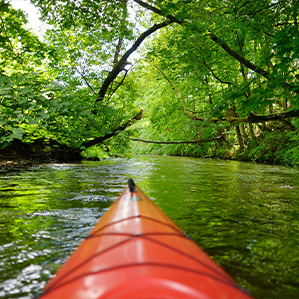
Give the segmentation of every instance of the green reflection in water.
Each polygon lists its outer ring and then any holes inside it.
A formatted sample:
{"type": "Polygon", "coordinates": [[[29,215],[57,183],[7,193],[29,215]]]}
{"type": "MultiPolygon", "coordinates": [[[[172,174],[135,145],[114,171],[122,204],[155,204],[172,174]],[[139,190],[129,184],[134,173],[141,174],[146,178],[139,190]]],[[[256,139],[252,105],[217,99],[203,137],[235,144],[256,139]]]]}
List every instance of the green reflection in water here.
{"type": "Polygon", "coordinates": [[[299,251],[298,247],[299,225],[299,170],[282,167],[227,161],[172,157],[136,157],[129,160],[120,159],[71,165],[47,165],[36,167],[0,169],[0,297],[6,298],[33,297],[44,285],[86,235],[126,185],[127,177],[132,177],[151,199],[155,201],[171,218],[244,287],[249,289],[256,298],[298,298],[299,288],[299,251]]]}
{"type": "Polygon", "coordinates": [[[172,158],[166,161],[162,160],[156,167],[152,177],[143,183],[143,187],[148,189],[163,210],[180,226],[210,255],[244,287],[249,289],[256,298],[298,298],[299,290],[299,251],[298,242],[299,224],[298,220],[299,204],[299,174],[297,170],[281,167],[225,161],[172,158]],[[159,194],[151,192],[150,190],[161,190],[159,194]]]}

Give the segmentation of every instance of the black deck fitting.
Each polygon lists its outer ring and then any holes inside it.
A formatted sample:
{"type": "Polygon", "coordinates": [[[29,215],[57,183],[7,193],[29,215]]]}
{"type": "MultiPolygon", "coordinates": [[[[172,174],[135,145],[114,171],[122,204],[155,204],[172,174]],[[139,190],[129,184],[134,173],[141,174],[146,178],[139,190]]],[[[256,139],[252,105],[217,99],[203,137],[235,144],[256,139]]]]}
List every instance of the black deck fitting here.
{"type": "Polygon", "coordinates": [[[128,182],[129,188],[131,192],[136,192],[136,187],[134,181],[130,178],[129,177],[128,182]]]}

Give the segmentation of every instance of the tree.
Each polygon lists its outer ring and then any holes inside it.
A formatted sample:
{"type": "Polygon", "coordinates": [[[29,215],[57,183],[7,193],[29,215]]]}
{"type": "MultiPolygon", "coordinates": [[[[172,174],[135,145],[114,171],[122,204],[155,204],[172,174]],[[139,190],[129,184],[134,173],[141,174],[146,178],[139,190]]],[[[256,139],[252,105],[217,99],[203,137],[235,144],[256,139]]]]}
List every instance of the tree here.
{"type": "MultiPolygon", "coordinates": [[[[293,119],[299,116],[298,99],[298,3],[294,1],[238,1],[158,0],[152,1],[134,0],[100,1],[84,0],[61,1],[31,0],[40,10],[44,19],[55,27],[47,32],[46,45],[40,53],[46,58],[40,68],[43,72],[41,92],[36,94],[36,108],[29,110],[35,123],[15,123],[12,138],[18,137],[28,141],[38,138],[55,140],[58,145],[66,145],[76,150],[102,143],[123,132],[140,118],[142,111],[137,107],[141,102],[152,126],[145,132],[149,138],[167,136],[165,141],[183,141],[216,140],[216,147],[220,145],[218,137],[225,136],[228,148],[233,149],[236,139],[242,151],[266,132],[278,131],[274,128],[289,126],[288,132],[296,130],[298,124],[293,119]],[[136,60],[131,56],[144,44],[142,57],[133,71],[136,60]]],[[[198,151],[196,145],[188,146],[188,150],[181,145],[175,145],[181,154],[198,151]]],[[[31,79],[41,61],[35,59],[34,68],[25,70],[31,79]]],[[[6,123],[12,120],[13,110],[5,110],[6,123]]],[[[30,98],[26,95],[22,100],[29,106],[30,98]]],[[[15,92],[13,103],[20,103],[15,92]]],[[[34,55],[30,51],[24,48],[26,55],[34,55]]],[[[9,143],[13,139],[5,139],[9,143]]]]}
{"type": "MultiPolygon", "coordinates": [[[[133,23],[128,20],[128,14],[127,1],[83,1],[80,6],[76,1],[64,1],[65,6],[59,1],[32,1],[40,7],[44,16],[51,24],[55,18],[56,28],[47,32],[47,41],[51,57],[46,60],[43,66],[47,76],[52,78],[52,82],[45,82],[48,89],[39,95],[45,99],[42,104],[43,110],[43,116],[38,125],[38,129],[42,128],[37,138],[49,138],[59,143],[67,145],[76,151],[102,142],[118,134],[140,118],[143,111],[133,106],[134,94],[133,82],[127,79],[126,88],[120,91],[119,88],[124,82],[129,70],[128,65],[133,64],[126,61],[129,57],[140,45],[144,39],[162,27],[167,26],[169,22],[162,22],[151,26],[142,33],[133,34],[133,23]],[[106,15],[103,23],[102,14],[106,15]]],[[[5,147],[16,135],[11,135],[12,139],[6,139],[5,147]]],[[[27,103],[31,99],[27,97],[23,101],[27,103]]],[[[17,136],[24,140],[23,134],[17,136]]],[[[31,76],[33,71],[29,71],[31,76]]]]}
{"type": "MultiPolygon", "coordinates": [[[[149,44],[147,50],[148,61],[161,69],[165,75],[164,79],[169,82],[169,90],[175,86],[182,96],[181,111],[196,123],[204,122],[200,128],[201,134],[204,125],[211,133],[210,125],[215,127],[215,123],[224,122],[225,131],[231,132],[232,127],[236,129],[240,147],[251,137],[250,141],[254,142],[256,135],[260,136],[269,130],[274,132],[279,124],[272,123],[279,120],[282,126],[287,126],[291,131],[295,129],[296,121],[289,121],[298,116],[298,45],[298,25],[297,21],[298,3],[294,1],[281,1],[277,2],[267,1],[248,1],[244,2],[230,1],[157,1],[146,2],[138,0],[137,2],[158,17],[163,17],[173,21],[172,25],[159,32],[160,37],[149,44]],[[239,124],[244,122],[247,127],[239,124]],[[211,123],[207,128],[207,121],[211,123]],[[226,125],[230,123],[231,129],[226,125]]],[[[194,137],[199,135],[194,131],[194,137]]],[[[180,97],[178,91],[176,97],[180,97]]]]}
{"type": "Polygon", "coordinates": [[[43,105],[47,99],[44,93],[48,80],[47,75],[41,73],[41,62],[47,55],[47,46],[38,40],[38,38],[29,31],[23,28],[27,21],[25,15],[21,10],[15,10],[8,4],[2,1],[0,4],[0,25],[1,29],[0,42],[0,143],[1,147],[5,147],[15,139],[22,139],[27,132],[33,133],[38,126],[43,126],[43,119],[47,116],[43,105]]]}

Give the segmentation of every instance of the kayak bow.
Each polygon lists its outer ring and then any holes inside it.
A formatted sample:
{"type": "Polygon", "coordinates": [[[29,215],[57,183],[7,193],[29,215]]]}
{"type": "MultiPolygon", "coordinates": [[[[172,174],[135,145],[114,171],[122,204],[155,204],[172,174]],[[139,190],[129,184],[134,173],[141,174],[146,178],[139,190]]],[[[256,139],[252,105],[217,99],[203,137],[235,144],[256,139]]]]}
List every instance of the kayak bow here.
{"type": "Polygon", "coordinates": [[[129,185],[91,231],[89,237],[85,239],[69,259],[49,282],[44,289],[40,299],[54,298],[59,299],[67,298],[78,299],[138,299],[192,299],[196,298],[201,299],[251,299],[249,295],[235,283],[231,277],[222,269],[201,249],[192,241],[184,235],[183,231],[169,218],[129,179],[129,185]]]}

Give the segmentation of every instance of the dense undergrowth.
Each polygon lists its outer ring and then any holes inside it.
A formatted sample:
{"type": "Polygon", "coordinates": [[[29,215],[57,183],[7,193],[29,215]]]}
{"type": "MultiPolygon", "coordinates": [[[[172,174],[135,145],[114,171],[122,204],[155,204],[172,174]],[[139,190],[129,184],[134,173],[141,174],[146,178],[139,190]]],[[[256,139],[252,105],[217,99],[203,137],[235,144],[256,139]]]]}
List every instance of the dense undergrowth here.
{"type": "Polygon", "coordinates": [[[294,132],[286,132],[276,131],[275,133],[271,133],[267,132],[255,140],[251,141],[248,145],[243,152],[238,152],[236,156],[238,158],[244,160],[260,162],[283,165],[298,166],[299,164],[299,142],[297,138],[297,134],[294,132]]]}
{"type": "Polygon", "coordinates": [[[170,155],[175,156],[188,156],[205,158],[209,157],[213,158],[228,159],[257,162],[281,165],[295,166],[299,166],[299,142],[296,130],[291,130],[284,126],[279,127],[277,124],[271,126],[265,131],[260,133],[253,139],[249,139],[243,150],[240,149],[235,136],[229,136],[224,140],[200,144],[177,145],[142,143],[132,143],[132,153],[137,154],[170,155]]]}

